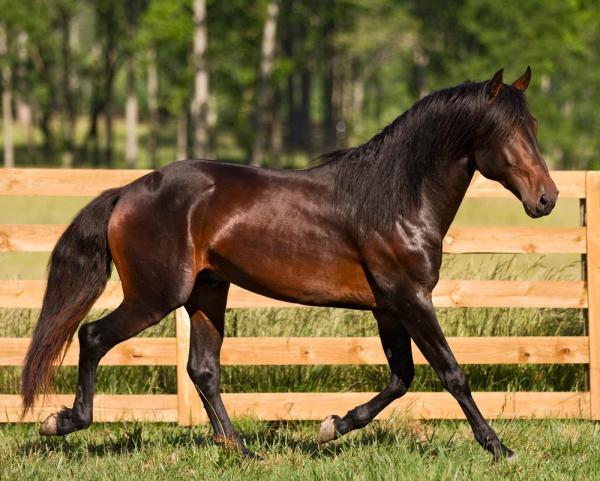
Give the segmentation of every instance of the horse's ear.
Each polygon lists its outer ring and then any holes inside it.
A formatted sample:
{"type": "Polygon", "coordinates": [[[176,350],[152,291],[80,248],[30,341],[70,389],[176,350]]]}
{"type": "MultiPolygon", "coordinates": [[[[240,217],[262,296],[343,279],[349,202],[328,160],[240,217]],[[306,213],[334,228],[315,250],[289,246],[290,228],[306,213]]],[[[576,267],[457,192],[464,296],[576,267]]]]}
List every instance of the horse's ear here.
{"type": "Polygon", "coordinates": [[[503,69],[501,69],[496,72],[491,80],[487,84],[487,90],[490,102],[497,96],[501,89],[503,85],[503,69]]]}
{"type": "Polygon", "coordinates": [[[528,66],[524,74],[519,78],[513,82],[512,86],[516,88],[518,90],[522,92],[525,92],[530,82],[531,78],[531,70],[529,66],[528,66]]]}

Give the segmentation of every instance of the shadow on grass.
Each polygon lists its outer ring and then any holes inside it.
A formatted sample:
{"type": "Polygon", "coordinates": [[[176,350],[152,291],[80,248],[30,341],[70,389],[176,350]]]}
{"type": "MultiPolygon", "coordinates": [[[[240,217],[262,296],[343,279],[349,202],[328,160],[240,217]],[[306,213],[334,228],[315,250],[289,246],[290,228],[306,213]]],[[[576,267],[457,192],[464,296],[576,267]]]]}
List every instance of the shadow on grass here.
{"type": "MultiPolygon", "coordinates": [[[[435,427],[426,432],[415,433],[409,426],[390,427],[377,424],[324,445],[317,444],[315,440],[319,424],[315,424],[314,437],[308,430],[289,423],[268,422],[259,424],[258,429],[245,429],[241,425],[239,431],[247,446],[268,462],[271,455],[286,453],[299,455],[308,459],[333,459],[347,452],[372,448],[382,449],[397,448],[399,443],[405,444],[405,449],[421,456],[434,458],[458,447],[454,432],[447,440],[437,437],[435,427]]],[[[19,443],[19,450],[23,456],[37,456],[59,453],[75,460],[92,456],[97,457],[127,455],[158,449],[166,451],[178,449],[213,449],[220,446],[220,461],[246,462],[249,460],[237,452],[222,448],[211,435],[195,432],[195,428],[183,428],[175,427],[167,433],[163,433],[157,438],[153,428],[146,429],[143,424],[132,423],[116,429],[109,426],[97,426],[89,433],[83,433],[64,437],[39,438],[19,443]]]]}

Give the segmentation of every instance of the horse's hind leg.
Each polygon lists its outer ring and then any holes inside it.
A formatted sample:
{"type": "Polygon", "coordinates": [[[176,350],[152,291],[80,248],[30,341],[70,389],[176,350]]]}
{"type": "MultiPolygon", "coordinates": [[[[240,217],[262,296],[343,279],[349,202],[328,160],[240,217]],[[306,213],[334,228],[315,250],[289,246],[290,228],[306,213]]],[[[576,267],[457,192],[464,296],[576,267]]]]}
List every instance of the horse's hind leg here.
{"type": "Polygon", "coordinates": [[[221,398],[220,389],[220,350],[223,342],[225,313],[229,283],[224,281],[210,280],[199,278],[192,293],[185,307],[190,317],[191,324],[190,348],[187,368],[188,373],[194,384],[203,404],[215,434],[215,439],[218,443],[252,457],[256,456],[246,448],[233,426],[221,398]]]}
{"type": "Polygon", "coordinates": [[[384,390],[368,402],[349,411],[344,417],[331,416],[322,421],[317,441],[319,443],[328,442],[355,429],[362,428],[375,418],[378,414],[394,400],[404,395],[408,390],[414,377],[414,366],[411,348],[411,338],[396,318],[383,311],[373,311],[377,320],[380,338],[391,372],[390,382],[384,390]]]}
{"type": "Polygon", "coordinates": [[[40,428],[40,435],[64,435],[74,431],[86,428],[91,424],[93,416],[93,398],[97,366],[104,355],[113,347],[119,343],[134,336],[146,328],[159,322],[171,309],[150,306],[142,302],[130,302],[125,300],[116,310],[99,320],[85,324],[80,327],[78,335],[80,344],[78,385],[73,408],[65,408],[59,412],[51,415],[43,422],[40,428]]]}

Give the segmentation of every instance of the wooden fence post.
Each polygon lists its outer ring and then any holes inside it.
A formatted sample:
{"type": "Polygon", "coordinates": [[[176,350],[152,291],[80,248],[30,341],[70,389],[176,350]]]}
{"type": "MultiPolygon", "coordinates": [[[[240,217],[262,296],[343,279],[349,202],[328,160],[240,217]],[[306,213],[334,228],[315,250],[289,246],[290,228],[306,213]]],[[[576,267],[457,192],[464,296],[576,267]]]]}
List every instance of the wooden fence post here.
{"type": "Polygon", "coordinates": [[[600,171],[596,172],[589,171],[586,176],[586,213],[587,235],[587,271],[588,293],[588,328],[590,359],[589,369],[591,416],[592,420],[600,420],[600,171]]]}
{"type": "Polygon", "coordinates": [[[194,385],[191,380],[187,372],[187,363],[189,351],[190,335],[190,320],[187,311],[182,307],[175,311],[176,327],[177,394],[177,412],[178,424],[182,426],[190,426],[199,424],[201,419],[201,409],[199,398],[194,385]]]}

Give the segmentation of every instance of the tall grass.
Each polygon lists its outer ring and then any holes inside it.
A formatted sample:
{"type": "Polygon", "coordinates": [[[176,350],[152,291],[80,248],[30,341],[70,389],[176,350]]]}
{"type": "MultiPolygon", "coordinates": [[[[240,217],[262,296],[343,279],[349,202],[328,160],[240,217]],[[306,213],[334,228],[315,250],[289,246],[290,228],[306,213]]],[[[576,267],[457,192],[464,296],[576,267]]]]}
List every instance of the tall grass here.
{"type": "MultiPolygon", "coordinates": [[[[222,375],[223,392],[299,392],[380,391],[386,384],[389,376],[387,366],[225,366],[222,375]]],[[[370,313],[339,309],[313,308],[286,308],[282,309],[267,309],[229,310],[227,314],[226,336],[377,336],[376,325],[370,313]]],[[[584,334],[584,319],[582,310],[568,309],[450,308],[437,310],[441,324],[447,336],[568,336],[584,334]]],[[[576,365],[470,365],[464,367],[473,390],[525,390],[546,391],[583,390],[586,382],[586,366],[576,365]]],[[[446,256],[443,268],[443,278],[521,279],[528,278],[542,279],[571,278],[579,267],[576,263],[566,264],[560,269],[548,265],[543,258],[516,256],[487,256],[488,262],[483,266],[474,258],[465,262],[464,256],[446,256]]],[[[98,370],[97,391],[105,393],[176,393],[175,367],[103,367],[98,370]]],[[[0,336],[29,337],[38,314],[38,310],[18,309],[0,309],[0,336]]],[[[418,366],[413,390],[436,391],[442,389],[438,380],[429,366],[418,366]]],[[[20,368],[3,366],[0,370],[0,384],[2,393],[19,393],[20,368]]],[[[60,368],[54,385],[57,392],[73,392],[76,385],[76,367],[60,368]]],[[[172,314],[160,324],[143,332],[141,336],[174,336],[174,320],[172,314]]],[[[103,313],[94,310],[86,320],[100,317],[103,313]]]]}

